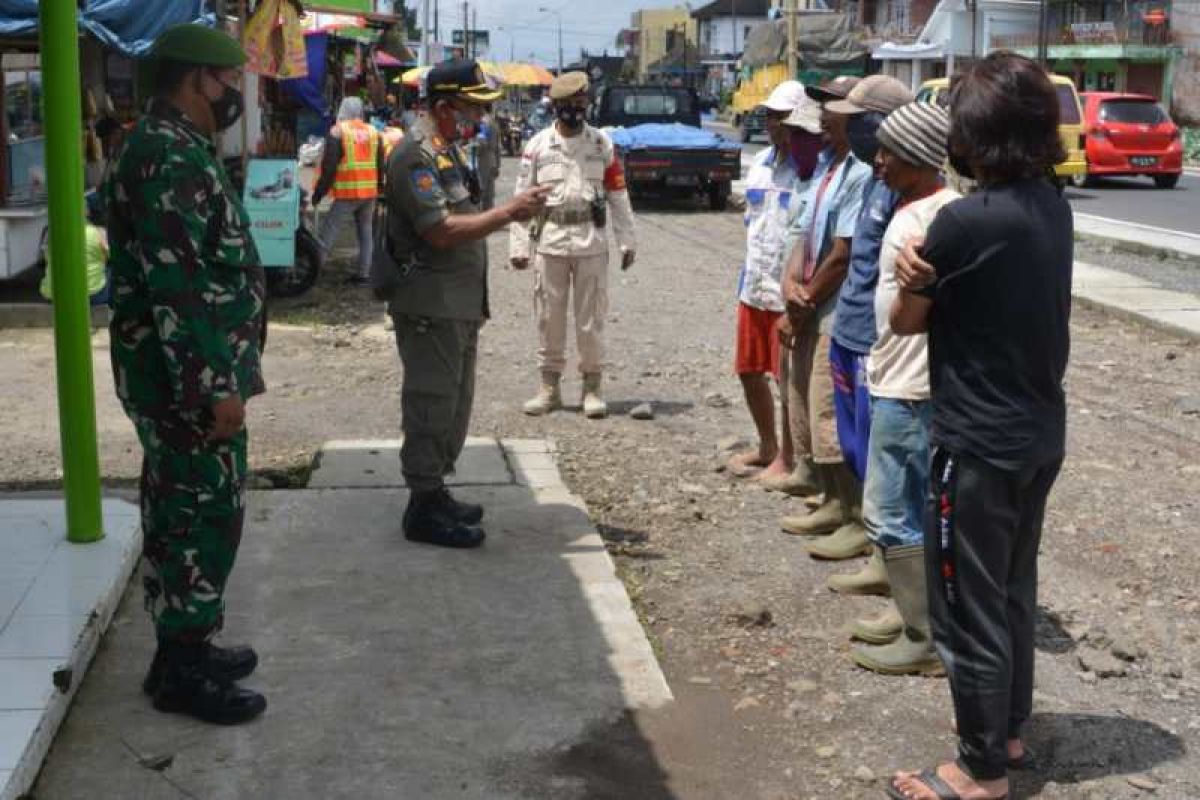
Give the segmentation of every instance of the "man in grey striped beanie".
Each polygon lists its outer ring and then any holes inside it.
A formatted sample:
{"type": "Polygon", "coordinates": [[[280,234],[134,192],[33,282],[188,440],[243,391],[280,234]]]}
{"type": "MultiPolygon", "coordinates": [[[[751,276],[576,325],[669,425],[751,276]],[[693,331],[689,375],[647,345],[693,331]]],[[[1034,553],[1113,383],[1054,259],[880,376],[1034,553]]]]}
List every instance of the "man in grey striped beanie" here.
{"type": "Polygon", "coordinates": [[[914,167],[927,167],[939,172],[946,160],[950,121],[948,112],[940,106],[925,102],[912,102],[898,108],[885,119],[878,132],[878,138],[881,146],[914,167]]]}
{"type": "Polygon", "coordinates": [[[913,101],[895,110],[882,123],[877,134],[880,146],[875,163],[880,177],[899,197],[897,209],[883,236],[875,298],[876,340],[866,360],[866,380],[871,398],[871,423],[868,446],[863,515],[872,542],[881,551],[889,586],[903,625],[891,641],[876,639],[876,646],[859,645],[852,652],[852,659],[860,666],[882,674],[935,674],[943,671],[930,634],[924,562],[924,513],[930,461],[929,435],[932,416],[926,335],[898,336],[890,327],[889,311],[899,290],[895,270],[897,255],[909,239],[923,236],[942,207],[960,197],[942,184],[940,169],[946,158],[950,119],[943,107],[913,101]]]}

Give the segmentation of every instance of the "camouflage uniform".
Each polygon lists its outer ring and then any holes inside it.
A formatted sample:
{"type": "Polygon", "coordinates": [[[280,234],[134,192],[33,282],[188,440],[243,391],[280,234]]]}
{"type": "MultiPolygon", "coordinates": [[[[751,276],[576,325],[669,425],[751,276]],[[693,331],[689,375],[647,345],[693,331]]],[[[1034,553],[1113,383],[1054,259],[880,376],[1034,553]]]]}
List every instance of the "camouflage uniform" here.
{"type": "Polygon", "coordinates": [[[251,237],[248,217],[211,143],[184,115],[168,103],[156,100],[127,142],[113,176],[106,185],[113,284],[111,354],[117,394],[134,424],[144,451],[141,491],[147,606],[155,617],[160,639],[188,642],[204,641],[223,625],[223,592],[242,536],[248,436],[244,430],[228,441],[209,441],[214,404],[237,394],[244,401],[265,391],[260,363],[265,278],[251,237]]]}

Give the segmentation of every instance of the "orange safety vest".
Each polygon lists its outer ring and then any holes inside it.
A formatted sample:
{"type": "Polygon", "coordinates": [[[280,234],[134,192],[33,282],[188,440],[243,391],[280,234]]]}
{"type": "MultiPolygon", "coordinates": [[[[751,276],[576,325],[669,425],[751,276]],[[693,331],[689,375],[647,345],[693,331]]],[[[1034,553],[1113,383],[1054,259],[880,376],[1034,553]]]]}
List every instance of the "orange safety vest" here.
{"type": "Polygon", "coordinates": [[[360,120],[349,120],[339,123],[343,156],[338,166],[331,194],[335,199],[359,200],[376,198],[378,194],[378,154],[380,143],[379,133],[371,126],[360,120]]]}

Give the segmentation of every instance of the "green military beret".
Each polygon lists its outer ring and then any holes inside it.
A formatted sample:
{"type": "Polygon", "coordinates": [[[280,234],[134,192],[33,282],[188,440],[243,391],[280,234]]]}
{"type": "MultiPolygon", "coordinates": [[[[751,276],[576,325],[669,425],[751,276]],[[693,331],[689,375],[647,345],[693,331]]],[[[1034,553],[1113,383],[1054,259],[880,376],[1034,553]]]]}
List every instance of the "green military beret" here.
{"type": "Polygon", "coordinates": [[[138,65],[137,76],[139,93],[143,95],[154,91],[156,84],[155,76],[160,62],[167,61],[220,68],[237,67],[244,65],[247,59],[245,51],[236,39],[222,31],[195,22],[171,27],[158,37],[138,65]]]}
{"type": "Polygon", "coordinates": [[[246,63],[246,53],[238,41],[224,32],[201,24],[189,23],[174,26],[166,30],[155,40],[146,57],[151,60],[166,60],[215,67],[237,67],[246,63]]]}
{"type": "Polygon", "coordinates": [[[552,100],[563,100],[587,92],[589,85],[588,75],[581,71],[574,71],[561,74],[554,79],[549,90],[549,95],[552,100]]]}

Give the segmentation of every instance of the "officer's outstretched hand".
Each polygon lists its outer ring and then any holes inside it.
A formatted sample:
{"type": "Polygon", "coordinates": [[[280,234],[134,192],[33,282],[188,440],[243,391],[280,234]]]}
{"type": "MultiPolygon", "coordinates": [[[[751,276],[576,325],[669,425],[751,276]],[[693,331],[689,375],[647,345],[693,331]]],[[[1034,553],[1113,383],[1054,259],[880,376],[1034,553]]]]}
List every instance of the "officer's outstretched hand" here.
{"type": "Polygon", "coordinates": [[[510,264],[513,269],[518,271],[527,269],[529,266],[529,258],[525,257],[514,257],[510,259],[510,264]]]}
{"type": "Polygon", "coordinates": [[[530,188],[513,197],[508,204],[508,210],[512,219],[518,222],[526,222],[544,209],[548,195],[553,187],[549,185],[538,185],[530,188]]]}
{"type": "Polygon", "coordinates": [[[627,270],[632,266],[636,259],[636,252],[632,250],[622,250],[621,267],[622,270],[627,270]]]}
{"type": "Polygon", "coordinates": [[[230,439],[243,429],[245,419],[245,406],[240,396],[233,395],[213,405],[212,410],[214,419],[212,431],[209,436],[210,440],[217,441],[225,441],[230,439]]]}

